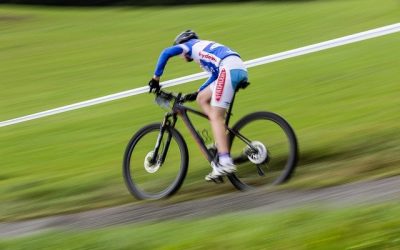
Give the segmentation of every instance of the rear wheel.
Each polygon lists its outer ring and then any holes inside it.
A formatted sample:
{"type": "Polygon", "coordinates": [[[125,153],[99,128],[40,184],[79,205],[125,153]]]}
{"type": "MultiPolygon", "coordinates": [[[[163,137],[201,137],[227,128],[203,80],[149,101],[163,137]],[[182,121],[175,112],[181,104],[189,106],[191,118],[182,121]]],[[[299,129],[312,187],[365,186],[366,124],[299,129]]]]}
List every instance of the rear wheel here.
{"type": "Polygon", "coordinates": [[[235,187],[241,190],[249,189],[260,186],[279,184],[288,180],[291,176],[296,166],[298,157],[298,146],[295,134],[291,127],[283,118],[276,114],[269,112],[255,112],[244,117],[235,124],[229,134],[229,141],[231,148],[231,155],[237,167],[237,173],[227,176],[235,187]]]}
{"type": "Polygon", "coordinates": [[[125,182],[132,195],[139,199],[159,199],[174,194],[180,187],[186,175],[188,166],[188,152],[186,143],[180,134],[176,129],[167,126],[161,140],[157,156],[155,157],[156,161],[152,162],[155,146],[160,132],[161,124],[151,124],[138,131],[132,138],[128,144],[124,155],[123,172],[125,182]],[[160,160],[164,151],[167,151],[166,156],[164,161],[160,160]]]}

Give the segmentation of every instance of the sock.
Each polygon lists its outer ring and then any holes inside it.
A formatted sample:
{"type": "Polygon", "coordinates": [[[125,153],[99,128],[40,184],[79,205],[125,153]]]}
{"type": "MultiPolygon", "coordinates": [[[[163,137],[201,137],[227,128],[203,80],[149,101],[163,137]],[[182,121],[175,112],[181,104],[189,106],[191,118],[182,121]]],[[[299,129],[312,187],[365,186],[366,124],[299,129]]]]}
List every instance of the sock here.
{"type": "Polygon", "coordinates": [[[219,163],[222,165],[229,164],[233,164],[232,158],[231,158],[229,153],[220,153],[218,154],[219,158],[219,163]]]}

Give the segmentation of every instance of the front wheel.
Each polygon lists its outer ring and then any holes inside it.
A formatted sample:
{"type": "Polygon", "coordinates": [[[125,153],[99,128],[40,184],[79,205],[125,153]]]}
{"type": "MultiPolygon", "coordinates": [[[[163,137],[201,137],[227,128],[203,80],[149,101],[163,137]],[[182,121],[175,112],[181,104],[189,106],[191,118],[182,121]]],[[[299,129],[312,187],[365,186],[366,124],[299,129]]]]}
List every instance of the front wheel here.
{"type": "Polygon", "coordinates": [[[144,127],[135,134],[127,145],[124,157],[123,168],[123,175],[127,186],[132,195],[139,199],[159,199],[174,194],[180,187],[186,175],[188,166],[188,151],[186,143],[180,133],[176,129],[167,126],[162,136],[157,154],[154,158],[155,147],[160,135],[161,123],[148,125],[144,127]]]}
{"type": "Polygon", "coordinates": [[[229,141],[231,149],[231,155],[237,167],[237,173],[228,176],[233,185],[240,190],[245,190],[264,185],[279,184],[288,180],[291,176],[296,166],[298,158],[298,146],[296,137],[294,132],[290,125],[283,118],[276,114],[269,112],[257,112],[248,115],[239,120],[230,131],[229,136],[229,141]]]}

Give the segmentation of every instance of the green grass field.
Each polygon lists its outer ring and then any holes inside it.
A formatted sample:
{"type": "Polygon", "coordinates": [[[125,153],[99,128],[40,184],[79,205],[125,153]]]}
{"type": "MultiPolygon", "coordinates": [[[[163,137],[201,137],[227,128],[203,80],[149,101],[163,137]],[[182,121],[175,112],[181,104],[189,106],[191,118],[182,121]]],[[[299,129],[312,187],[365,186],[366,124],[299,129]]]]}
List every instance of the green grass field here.
{"type": "Polygon", "coordinates": [[[390,203],[383,205],[373,205],[369,207],[353,207],[337,209],[318,207],[306,207],[267,213],[263,212],[241,213],[230,214],[211,218],[186,220],[184,219],[153,223],[147,223],[109,228],[100,230],[67,232],[60,231],[43,233],[18,239],[11,239],[0,242],[0,248],[5,250],[32,249],[100,249],[225,249],[349,249],[397,249],[400,244],[400,218],[400,207],[396,204],[390,203]]]}
{"type": "MultiPolygon", "coordinates": [[[[372,0],[330,1],[319,1],[205,5],[168,8],[59,8],[0,6],[0,120],[5,120],[145,85],[151,76],[160,51],[171,44],[176,34],[190,26],[204,38],[224,43],[240,52],[244,60],[251,59],[399,22],[399,4],[393,0],[372,0]]],[[[363,179],[375,178],[400,174],[399,94],[400,88],[399,79],[400,33],[382,37],[249,69],[252,85],[238,96],[233,122],[251,111],[268,110],[281,114],[292,124],[298,136],[301,152],[301,160],[295,176],[284,188],[313,188],[363,179]]],[[[0,128],[0,221],[10,221],[61,213],[67,213],[132,202],[136,202],[129,194],[123,183],[121,166],[124,149],[132,134],[145,124],[161,120],[163,111],[153,104],[153,96],[145,94],[7,127],[0,128]]],[[[190,146],[190,169],[184,185],[171,202],[236,191],[229,183],[219,186],[204,183],[203,178],[210,168],[195,146],[190,146]]],[[[199,72],[198,66],[175,59],[168,65],[164,80],[199,72]]],[[[187,92],[195,90],[202,82],[198,82],[172,88],[173,90],[187,92]]],[[[179,123],[178,128],[186,137],[189,145],[194,144],[183,125],[179,123]]]]}

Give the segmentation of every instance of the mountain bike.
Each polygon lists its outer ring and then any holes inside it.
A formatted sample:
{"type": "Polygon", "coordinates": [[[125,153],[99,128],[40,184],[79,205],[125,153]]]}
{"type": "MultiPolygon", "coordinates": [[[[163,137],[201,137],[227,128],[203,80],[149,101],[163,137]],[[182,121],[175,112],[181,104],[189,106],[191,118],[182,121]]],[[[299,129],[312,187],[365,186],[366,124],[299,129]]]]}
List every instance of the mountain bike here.
{"type": "MultiPolygon", "coordinates": [[[[181,186],[186,176],[189,164],[188,147],[182,134],[175,128],[178,118],[181,118],[195,140],[203,154],[209,163],[218,161],[218,154],[215,146],[207,146],[201,134],[196,128],[189,117],[189,113],[207,119],[207,115],[195,109],[184,105],[185,99],[182,93],[175,93],[159,90],[155,92],[155,101],[159,106],[169,109],[161,123],[154,123],[143,127],[133,135],[126,148],[123,163],[123,174],[126,185],[132,195],[138,199],[159,199],[173,195],[181,186]]],[[[233,126],[229,125],[235,98],[238,90],[246,88],[250,83],[242,81],[237,88],[226,114],[225,120],[233,162],[237,167],[237,171],[226,176],[233,185],[240,190],[246,190],[265,185],[276,185],[289,180],[296,166],[298,158],[298,145],[295,132],[286,120],[275,113],[263,111],[251,113],[238,120],[233,126]]],[[[215,182],[224,182],[222,177],[215,182]]]]}

